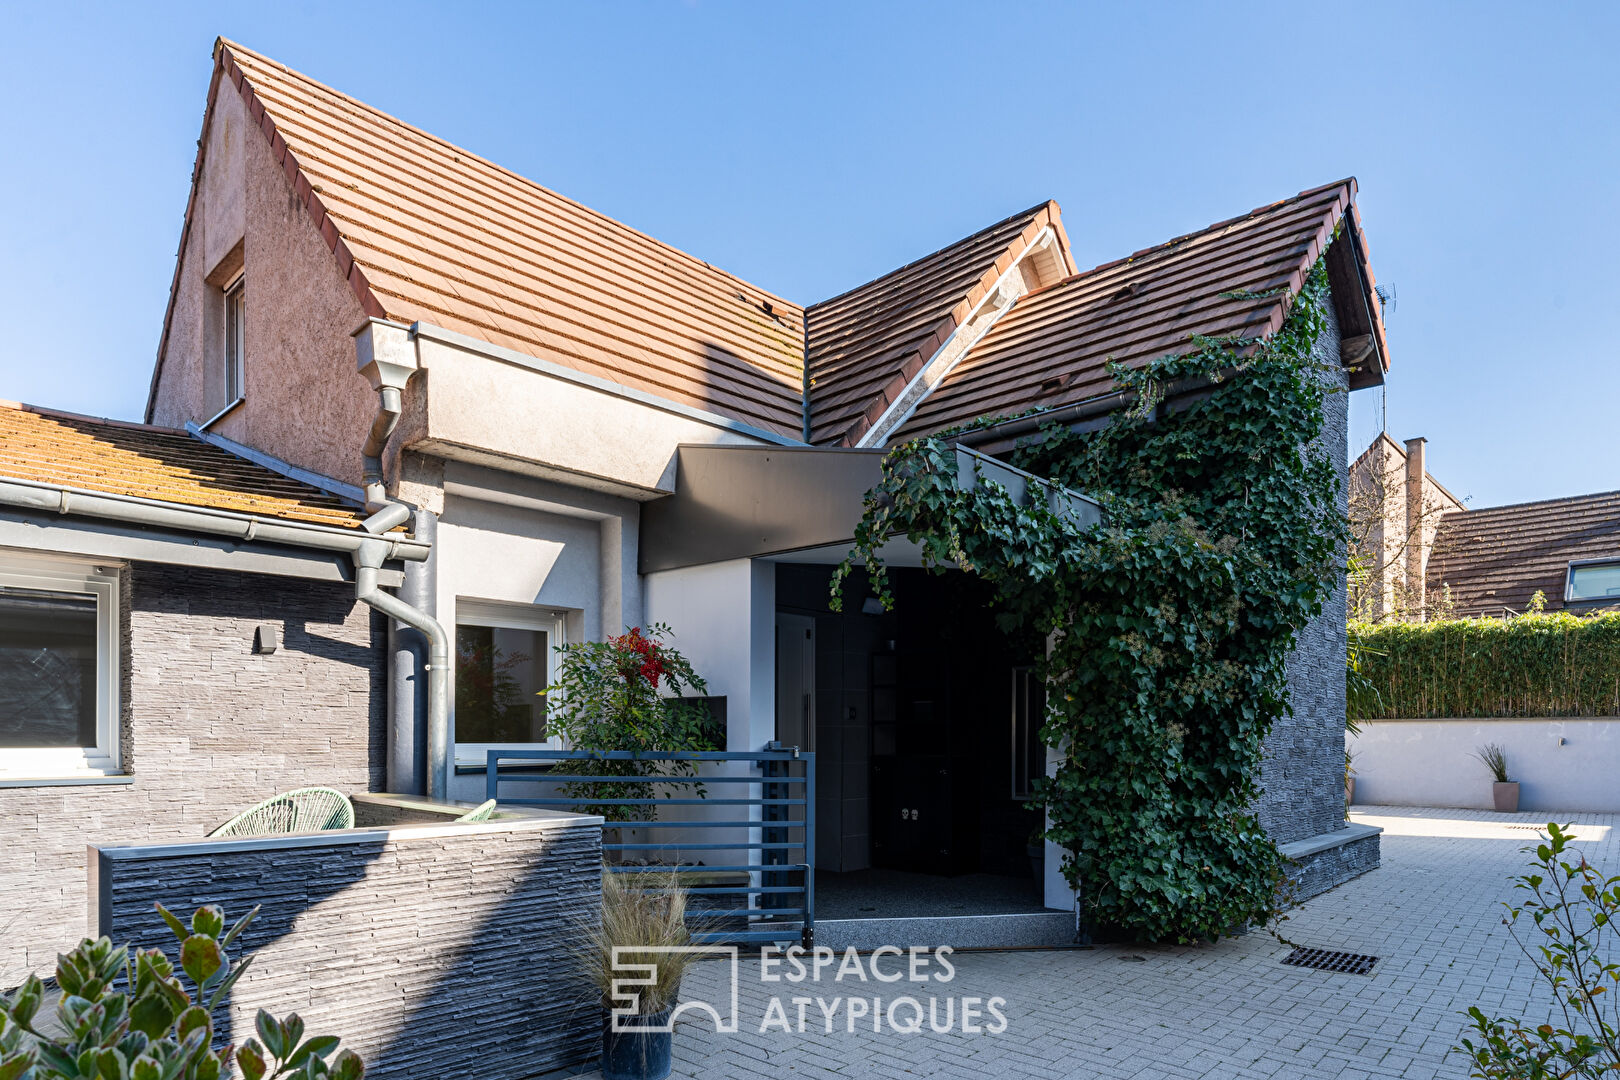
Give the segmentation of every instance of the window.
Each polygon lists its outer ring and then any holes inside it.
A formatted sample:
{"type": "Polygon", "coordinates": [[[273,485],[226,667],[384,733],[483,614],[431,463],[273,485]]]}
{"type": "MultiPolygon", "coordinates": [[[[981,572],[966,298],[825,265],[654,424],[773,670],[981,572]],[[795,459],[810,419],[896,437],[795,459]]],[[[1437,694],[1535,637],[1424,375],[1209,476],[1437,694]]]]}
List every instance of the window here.
{"type": "Polygon", "coordinates": [[[0,778],[67,776],[117,770],[117,571],[65,561],[0,556],[0,778]]]}
{"type": "Polygon", "coordinates": [[[1032,667],[1018,667],[1013,670],[1011,733],[1012,764],[1011,795],[1015,800],[1033,798],[1035,781],[1045,776],[1046,762],[1046,749],[1039,736],[1045,713],[1045,688],[1032,667]]]}
{"type": "Polygon", "coordinates": [[[244,278],[240,276],[224,290],[223,347],[223,381],[225,406],[228,407],[244,397],[245,382],[244,373],[245,340],[244,331],[245,301],[244,278]]]}
{"type": "Polygon", "coordinates": [[[1620,561],[1604,561],[1602,562],[1571,563],[1569,568],[1565,602],[1620,600],[1620,561]]]}
{"type": "Polygon", "coordinates": [[[551,679],[556,648],[564,644],[564,621],[561,613],[525,606],[459,601],[457,605],[454,723],[457,763],[483,765],[489,747],[558,745],[547,732],[545,689],[551,679]]]}

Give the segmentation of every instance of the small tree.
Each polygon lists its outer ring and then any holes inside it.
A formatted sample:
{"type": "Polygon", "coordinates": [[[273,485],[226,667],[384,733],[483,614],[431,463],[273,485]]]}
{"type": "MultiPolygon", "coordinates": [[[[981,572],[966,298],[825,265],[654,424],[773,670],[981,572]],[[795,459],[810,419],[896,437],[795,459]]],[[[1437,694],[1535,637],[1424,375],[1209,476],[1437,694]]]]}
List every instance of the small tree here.
{"type": "Polygon", "coordinates": [[[1612,1077],[1620,1071],[1620,964],[1614,961],[1613,925],[1620,912],[1620,877],[1606,877],[1578,854],[1566,852],[1572,837],[1568,827],[1549,822],[1547,840],[1536,846],[1531,873],[1515,878],[1513,886],[1524,894],[1519,904],[1507,903],[1504,923],[1549,990],[1559,1010],[1562,1025],[1488,1016],[1476,1005],[1467,1011],[1479,1040],[1463,1038],[1459,1047],[1470,1059],[1474,1076],[1491,1080],[1555,1080],[1612,1077]],[[1524,941],[1514,927],[1529,922],[1530,942],[1524,941]]]}
{"type": "MultiPolygon", "coordinates": [[[[550,731],[578,751],[700,751],[714,749],[707,730],[709,714],[706,703],[687,694],[703,695],[707,684],[666,640],[673,636],[667,624],[654,624],[644,631],[638,627],[603,641],[561,647],[557,681],[547,691],[551,714],[550,731]]],[[[575,774],[602,776],[691,776],[694,770],[689,762],[596,760],[573,763],[575,774]]],[[[571,797],[608,799],[649,797],[650,785],[644,783],[618,784],[593,782],[567,785],[571,797]]],[[[648,806],[606,806],[586,808],[609,818],[651,820],[655,808],[648,806]]]]}

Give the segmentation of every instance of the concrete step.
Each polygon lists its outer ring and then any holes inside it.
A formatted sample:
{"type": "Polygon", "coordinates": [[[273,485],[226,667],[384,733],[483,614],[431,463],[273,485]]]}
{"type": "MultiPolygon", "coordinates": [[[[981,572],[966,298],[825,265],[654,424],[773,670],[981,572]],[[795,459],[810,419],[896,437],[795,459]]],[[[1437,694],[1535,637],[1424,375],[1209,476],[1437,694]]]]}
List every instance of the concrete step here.
{"type": "Polygon", "coordinates": [[[1075,943],[1076,921],[1073,913],[1050,911],[1034,913],[923,917],[853,918],[818,920],[815,927],[815,944],[840,950],[852,947],[865,950],[887,945],[904,948],[949,946],[956,949],[1066,946],[1075,943]]]}

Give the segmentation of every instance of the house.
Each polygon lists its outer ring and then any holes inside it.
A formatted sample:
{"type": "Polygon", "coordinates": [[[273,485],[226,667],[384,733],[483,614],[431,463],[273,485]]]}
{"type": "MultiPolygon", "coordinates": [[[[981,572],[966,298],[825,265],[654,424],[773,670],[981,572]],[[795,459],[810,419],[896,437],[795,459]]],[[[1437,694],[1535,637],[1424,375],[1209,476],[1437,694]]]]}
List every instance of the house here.
{"type": "Polygon", "coordinates": [[[381,545],[378,586],[398,587],[403,564],[426,558],[427,546],[397,531],[380,537],[363,528],[361,509],[337,487],[300,482],[176,430],[81,417],[0,403],[0,817],[7,850],[0,873],[0,983],[30,970],[49,970],[59,952],[82,937],[86,926],[86,844],[197,838],[268,794],[316,784],[359,793],[385,785],[383,623],[356,594],[354,557],[365,544],[381,545]]]}
{"type": "Polygon", "coordinates": [[[1359,617],[1381,619],[1404,611],[1422,610],[1427,598],[1423,584],[1435,535],[1443,515],[1467,510],[1464,502],[1444,487],[1426,469],[1426,439],[1418,437],[1400,444],[1382,431],[1350,466],[1347,488],[1352,535],[1351,545],[1362,561],[1360,580],[1352,582],[1352,612],[1359,617]]]}
{"type": "Polygon", "coordinates": [[[1469,508],[1425,470],[1425,439],[1410,439],[1402,447],[1382,432],[1351,467],[1350,496],[1354,543],[1366,557],[1368,583],[1352,607],[1358,615],[1375,619],[1405,614],[1417,616],[1505,617],[1533,610],[1539,592],[1543,609],[1587,613],[1620,608],[1620,492],[1608,492],[1484,508],[1469,508]]]}
{"type": "MultiPolygon", "coordinates": [[[[994,414],[1017,417],[960,438],[957,452],[1014,487],[1030,481],[994,458],[1042,420],[1096,426],[1124,404],[1105,367],[1110,359],[1138,365],[1185,347],[1192,335],[1264,335],[1281,327],[1291,291],[1324,255],[1332,285],[1331,326],[1318,346],[1332,385],[1347,390],[1381,383],[1389,362],[1352,180],[1325,185],[1087,271],[1077,267],[1057,204],[1039,203],[847,293],[807,306],[770,293],[228,41],[219,41],[168,309],[142,432],[227,457],[264,484],[272,477],[341,498],[349,533],[389,537],[380,624],[344,652],[343,698],[355,711],[345,733],[367,735],[367,784],[458,799],[479,796],[489,750],[547,745],[544,696],[555,647],[663,621],[724,707],[727,748],[752,751],[775,739],[817,752],[817,870],[858,890],[876,873],[929,875],[906,893],[951,896],[950,874],[1000,882],[992,910],[1031,914],[1074,909],[1049,849],[1042,881],[1029,882],[1027,786],[1047,753],[1034,736],[1030,656],[1000,637],[966,574],[926,575],[903,541],[888,547],[900,604],[893,613],[830,612],[827,575],[844,556],[887,445],[994,414]],[[528,709],[498,709],[478,696],[482,667],[500,654],[528,709]]],[[[1377,864],[1377,832],[1343,826],[1344,590],[1340,588],[1300,642],[1291,670],[1293,713],[1272,732],[1259,812],[1271,834],[1305,865],[1303,892],[1318,891],[1377,864]]],[[[267,708],[236,718],[232,732],[255,749],[214,762],[271,791],[286,779],[243,764],[328,738],[324,721],[274,728],[267,708]]],[[[1347,401],[1331,394],[1324,448],[1341,471],[1347,466],[1347,401]]],[[[47,796],[84,843],[98,812],[77,790],[47,796]]],[[[329,601],[360,626],[354,595],[338,560],[329,601]]],[[[221,722],[202,706],[176,715],[177,739],[221,722]]],[[[125,729],[131,763],[147,754],[139,727],[125,729]]],[[[309,691],[307,679],[278,689],[288,709],[309,691]]],[[[167,639],[176,664],[197,647],[180,633],[167,639]]],[[[111,779],[141,790],[143,767],[111,779]]],[[[1069,494],[1077,513],[1097,515],[1082,493],[1069,494]]]]}
{"type": "Polygon", "coordinates": [[[1505,616],[1533,610],[1539,592],[1545,611],[1562,610],[1580,614],[1620,610],[1620,491],[1445,513],[1440,521],[1428,559],[1427,586],[1431,602],[1458,616],[1505,616]]]}

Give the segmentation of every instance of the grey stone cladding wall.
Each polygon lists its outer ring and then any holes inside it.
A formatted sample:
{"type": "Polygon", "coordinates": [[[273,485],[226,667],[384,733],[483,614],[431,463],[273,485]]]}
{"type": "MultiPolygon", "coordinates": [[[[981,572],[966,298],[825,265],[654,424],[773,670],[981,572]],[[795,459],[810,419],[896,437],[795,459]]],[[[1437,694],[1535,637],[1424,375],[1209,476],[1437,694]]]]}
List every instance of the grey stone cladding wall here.
{"type": "Polygon", "coordinates": [[[88,844],[198,838],[239,811],[279,791],[318,784],[353,793],[383,787],[385,706],[382,620],[354,600],[352,585],[135,563],[124,575],[121,606],[122,756],[133,782],[114,786],[0,787],[0,988],[13,985],[29,971],[48,975],[58,952],[75,945],[87,931],[86,850],[88,844]],[[281,629],[281,647],[271,655],[254,653],[254,628],[268,622],[281,629]]]}
{"type": "MultiPolygon", "coordinates": [[[[1345,677],[1347,595],[1345,578],[1341,572],[1319,616],[1305,627],[1288,662],[1288,685],[1291,713],[1278,720],[1265,741],[1256,814],[1269,835],[1280,844],[1342,828],[1345,816],[1344,781],[1345,677]]],[[[1326,400],[1326,424],[1316,448],[1327,453],[1341,481],[1338,503],[1341,514],[1347,509],[1343,480],[1348,466],[1348,381],[1339,359],[1339,332],[1329,303],[1329,323],[1313,352],[1330,387],[1326,400]]]]}
{"type": "Polygon", "coordinates": [[[1290,900],[1301,901],[1324,892],[1380,865],[1380,836],[1372,835],[1317,853],[1301,860],[1298,865],[1289,868],[1290,900]]]}
{"type": "Polygon", "coordinates": [[[217,1019],[225,1042],[249,1037],[259,1007],[281,1017],[296,1010],[311,1033],[336,1035],[364,1059],[373,1080],[531,1079],[600,1052],[601,999],[577,971],[580,928],[600,913],[601,819],[553,814],[554,821],[402,827],[243,843],[187,845],[175,855],[156,848],[107,850],[98,862],[97,887],[100,929],[114,939],[175,952],[176,940],[154,911],[155,900],[188,917],[202,902],[220,903],[231,920],[261,903],[263,911],[235,946],[254,960],[217,1019]]]}

